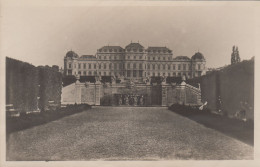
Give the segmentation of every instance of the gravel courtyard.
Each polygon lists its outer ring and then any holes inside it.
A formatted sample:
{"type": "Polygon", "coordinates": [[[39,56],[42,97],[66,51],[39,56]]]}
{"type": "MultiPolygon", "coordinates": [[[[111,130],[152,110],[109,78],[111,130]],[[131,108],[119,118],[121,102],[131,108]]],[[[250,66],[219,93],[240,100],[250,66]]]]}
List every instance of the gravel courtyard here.
{"type": "Polygon", "coordinates": [[[94,107],[90,110],[79,113],[42,125],[10,134],[7,141],[7,160],[108,160],[161,160],[192,159],[202,160],[239,159],[253,159],[253,147],[197,123],[175,113],[170,111],[166,108],[160,107],[94,107]]]}

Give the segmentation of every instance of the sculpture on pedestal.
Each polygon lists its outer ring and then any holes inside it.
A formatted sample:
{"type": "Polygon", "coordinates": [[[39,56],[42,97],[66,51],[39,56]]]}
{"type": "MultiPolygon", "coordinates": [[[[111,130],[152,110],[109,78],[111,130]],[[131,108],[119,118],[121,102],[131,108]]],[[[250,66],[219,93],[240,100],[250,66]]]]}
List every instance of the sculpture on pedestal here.
{"type": "Polygon", "coordinates": [[[141,95],[140,98],[140,105],[143,105],[144,104],[143,99],[143,95],[141,95]]]}
{"type": "Polygon", "coordinates": [[[137,96],[135,95],[133,95],[133,102],[134,106],[137,106],[137,96]]]}
{"type": "Polygon", "coordinates": [[[116,78],[114,74],[113,76],[112,74],[111,79],[112,84],[115,84],[116,82],[116,78]]]}
{"type": "Polygon", "coordinates": [[[122,95],[119,95],[118,104],[118,105],[122,105],[122,95]]]}
{"type": "Polygon", "coordinates": [[[167,78],[164,74],[162,77],[162,82],[160,83],[165,84],[166,84],[166,78],[167,78]]]}
{"type": "Polygon", "coordinates": [[[125,105],[129,105],[129,100],[128,95],[125,95],[125,105]]]}

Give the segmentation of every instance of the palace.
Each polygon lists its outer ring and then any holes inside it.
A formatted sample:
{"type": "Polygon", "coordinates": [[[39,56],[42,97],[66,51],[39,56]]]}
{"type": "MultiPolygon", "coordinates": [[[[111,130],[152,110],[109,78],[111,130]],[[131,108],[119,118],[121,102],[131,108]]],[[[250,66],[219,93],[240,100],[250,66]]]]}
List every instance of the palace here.
{"type": "Polygon", "coordinates": [[[148,47],[146,50],[140,43],[131,43],[124,48],[117,46],[105,46],[97,50],[96,55],[83,55],[79,57],[74,51],[69,51],[66,55],[64,59],[64,75],[70,75],[91,76],[99,75],[102,76],[123,76],[127,78],[131,78],[136,79],[148,76],[163,76],[170,77],[185,76],[188,78],[198,77],[206,74],[206,61],[203,55],[199,52],[196,53],[190,58],[186,56],[178,56],[174,58],[173,55],[172,50],[166,47],[148,47]]]}

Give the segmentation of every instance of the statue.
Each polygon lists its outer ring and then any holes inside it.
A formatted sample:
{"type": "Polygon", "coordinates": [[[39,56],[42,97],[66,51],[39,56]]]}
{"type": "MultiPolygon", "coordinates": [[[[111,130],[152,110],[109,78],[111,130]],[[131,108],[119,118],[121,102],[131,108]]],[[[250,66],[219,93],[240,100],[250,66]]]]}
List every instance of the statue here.
{"type": "Polygon", "coordinates": [[[111,80],[112,84],[116,83],[116,78],[114,74],[111,76],[111,80]]]}
{"type": "Polygon", "coordinates": [[[121,105],[122,105],[122,95],[119,96],[118,104],[121,105]]]}
{"type": "Polygon", "coordinates": [[[125,105],[129,105],[129,100],[128,95],[125,95],[125,105]]]}
{"type": "Polygon", "coordinates": [[[140,105],[143,105],[144,104],[143,99],[143,95],[141,95],[140,100],[140,105]]]}
{"type": "Polygon", "coordinates": [[[95,77],[95,81],[96,83],[100,83],[101,79],[101,76],[100,75],[96,75],[95,77]]]}
{"type": "Polygon", "coordinates": [[[137,106],[137,96],[135,95],[133,95],[133,98],[134,106],[137,106]]]}
{"type": "Polygon", "coordinates": [[[166,78],[165,73],[162,77],[162,84],[166,84],[166,80],[167,76],[166,78]]]}

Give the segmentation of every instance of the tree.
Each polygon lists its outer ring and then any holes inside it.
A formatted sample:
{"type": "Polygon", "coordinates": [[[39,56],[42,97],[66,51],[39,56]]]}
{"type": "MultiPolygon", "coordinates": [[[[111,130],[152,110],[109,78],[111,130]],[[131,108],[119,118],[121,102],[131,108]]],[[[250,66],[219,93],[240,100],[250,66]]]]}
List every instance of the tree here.
{"type": "Polygon", "coordinates": [[[238,48],[239,47],[233,46],[232,50],[231,59],[231,64],[233,64],[237,63],[241,61],[240,58],[238,48]]]}

